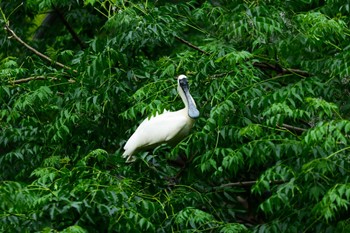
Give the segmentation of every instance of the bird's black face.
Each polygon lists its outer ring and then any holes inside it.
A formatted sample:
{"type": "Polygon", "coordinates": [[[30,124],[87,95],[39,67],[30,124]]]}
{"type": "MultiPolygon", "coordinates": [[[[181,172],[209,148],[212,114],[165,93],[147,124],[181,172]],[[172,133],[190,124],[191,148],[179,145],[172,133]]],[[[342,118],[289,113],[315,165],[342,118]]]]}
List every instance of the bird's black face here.
{"type": "Polygon", "coordinates": [[[194,101],[189,91],[189,87],[187,79],[184,75],[184,77],[180,76],[178,79],[179,84],[184,93],[185,94],[188,106],[188,114],[191,118],[195,119],[199,117],[199,112],[195,105],[194,101]]]}
{"type": "Polygon", "coordinates": [[[188,81],[187,78],[182,78],[178,80],[180,85],[182,88],[183,90],[184,87],[188,89],[189,89],[188,81]]]}

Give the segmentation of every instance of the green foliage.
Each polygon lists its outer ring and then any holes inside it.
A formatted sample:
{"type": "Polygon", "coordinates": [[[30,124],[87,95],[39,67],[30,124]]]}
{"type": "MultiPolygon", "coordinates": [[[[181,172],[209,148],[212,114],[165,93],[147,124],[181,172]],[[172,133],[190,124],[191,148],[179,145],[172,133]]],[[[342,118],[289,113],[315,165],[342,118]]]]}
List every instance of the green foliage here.
{"type": "Polygon", "coordinates": [[[349,4],[343,1],[240,1],[137,1],[84,0],[44,1],[0,1],[1,17],[0,48],[0,232],[348,232],[350,227],[348,214],[350,197],[348,153],[350,149],[349,58],[349,4]],[[175,75],[186,74],[189,78],[191,92],[201,113],[190,135],[173,148],[162,145],[152,150],[138,153],[136,163],[127,165],[121,157],[123,145],[143,119],[167,110],[173,111],[184,107],[177,93],[175,75]],[[179,157],[183,160],[180,167],[172,166],[179,157]],[[5,24],[15,32],[16,36],[6,29],[5,24]],[[38,56],[39,52],[47,55],[49,59],[38,56]],[[23,42],[27,43],[32,49],[26,49],[23,42]]]}

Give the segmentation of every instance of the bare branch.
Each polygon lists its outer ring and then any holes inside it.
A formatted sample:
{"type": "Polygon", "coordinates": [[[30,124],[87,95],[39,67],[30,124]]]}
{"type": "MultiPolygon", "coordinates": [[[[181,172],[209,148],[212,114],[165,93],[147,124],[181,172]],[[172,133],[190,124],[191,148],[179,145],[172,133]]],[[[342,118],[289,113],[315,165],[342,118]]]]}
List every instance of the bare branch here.
{"type": "Polygon", "coordinates": [[[5,29],[11,34],[11,38],[12,37],[16,40],[21,44],[31,51],[35,54],[44,59],[58,66],[67,70],[70,70],[76,73],[77,73],[77,71],[72,69],[72,68],[65,65],[59,62],[55,61],[52,60],[52,59],[38,51],[29,45],[25,42],[19,37],[16,34],[9,26],[8,24],[5,24],[5,29]]]}

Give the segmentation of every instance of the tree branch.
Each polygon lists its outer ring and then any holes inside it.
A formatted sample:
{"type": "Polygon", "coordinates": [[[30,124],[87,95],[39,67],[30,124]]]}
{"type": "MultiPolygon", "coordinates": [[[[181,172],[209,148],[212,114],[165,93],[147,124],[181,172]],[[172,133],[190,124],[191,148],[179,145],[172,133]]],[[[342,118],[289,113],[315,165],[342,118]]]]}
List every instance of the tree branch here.
{"type": "Polygon", "coordinates": [[[277,126],[280,128],[284,128],[290,130],[296,131],[301,133],[307,131],[307,129],[294,126],[286,124],[282,124],[282,126],[277,126]]]}
{"type": "Polygon", "coordinates": [[[57,14],[64,25],[72,36],[75,41],[79,44],[82,49],[86,48],[86,44],[80,39],[78,35],[74,30],[72,27],[65,18],[63,14],[61,13],[59,9],[55,8],[54,9],[55,13],[57,14]]]}
{"type": "Polygon", "coordinates": [[[8,81],[8,83],[13,84],[19,84],[28,82],[34,80],[43,80],[47,79],[46,77],[42,76],[37,76],[35,77],[30,77],[21,79],[8,81]]]}
{"type": "MultiPolygon", "coordinates": [[[[259,62],[255,62],[254,61],[253,66],[262,69],[267,69],[274,70],[282,74],[295,74],[304,77],[309,77],[311,74],[305,71],[299,69],[287,68],[282,68],[281,66],[277,65],[273,65],[266,63],[259,62]]],[[[210,55],[211,54],[207,52],[194,45],[187,41],[177,36],[175,36],[176,39],[182,43],[206,55],[210,55]]]]}
{"type": "MultiPolygon", "coordinates": [[[[53,80],[57,80],[57,78],[55,77],[36,76],[32,77],[31,77],[20,79],[8,81],[8,83],[13,85],[16,84],[26,83],[34,80],[44,80],[48,79],[53,80]]],[[[73,83],[76,81],[72,79],[68,79],[68,82],[73,83]]]]}
{"type": "Polygon", "coordinates": [[[285,74],[295,74],[299,75],[303,77],[309,77],[311,74],[305,71],[297,69],[287,68],[283,68],[278,65],[273,65],[266,63],[259,62],[255,62],[254,61],[253,66],[261,69],[265,69],[274,70],[278,72],[278,73],[285,74]]]}
{"type": "Polygon", "coordinates": [[[44,59],[58,66],[67,70],[70,70],[74,72],[75,73],[77,73],[77,71],[72,69],[71,67],[66,66],[60,62],[54,61],[52,59],[38,51],[29,45],[25,42],[19,37],[16,34],[9,26],[6,22],[5,27],[5,29],[11,34],[11,38],[12,37],[16,40],[21,44],[31,51],[35,54],[44,59]]]}
{"type": "Polygon", "coordinates": [[[182,43],[202,53],[206,55],[210,55],[209,53],[203,50],[187,41],[177,36],[175,36],[176,39],[182,43]]]}
{"type": "MultiPolygon", "coordinates": [[[[257,183],[257,181],[244,181],[240,182],[235,182],[231,183],[223,184],[217,188],[231,187],[234,186],[244,187],[251,186],[257,183]]],[[[274,181],[269,181],[270,184],[281,184],[285,182],[286,181],[280,180],[272,180],[274,181]]]]}
{"type": "Polygon", "coordinates": [[[234,70],[233,70],[223,73],[214,74],[209,77],[215,79],[217,78],[220,78],[224,76],[228,75],[234,72],[234,70]]]}

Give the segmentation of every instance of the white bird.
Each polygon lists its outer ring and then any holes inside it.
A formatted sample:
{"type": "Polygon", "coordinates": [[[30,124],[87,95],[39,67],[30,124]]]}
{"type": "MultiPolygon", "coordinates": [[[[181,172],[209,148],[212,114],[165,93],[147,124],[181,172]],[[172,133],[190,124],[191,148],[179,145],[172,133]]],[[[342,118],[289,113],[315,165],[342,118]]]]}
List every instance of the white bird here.
{"type": "Polygon", "coordinates": [[[179,75],[177,78],[178,85],[177,90],[182,99],[183,103],[185,104],[185,108],[174,112],[166,111],[161,114],[145,119],[139,126],[124,146],[124,152],[122,157],[126,158],[126,162],[132,162],[136,159],[132,156],[139,151],[153,148],[164,143],[174,146],[175,145],[188,135],[195,121],[195,119],[199,117],[199,112],[193,99],[189,91],[189,87],[186,75],[179,75]]]}

